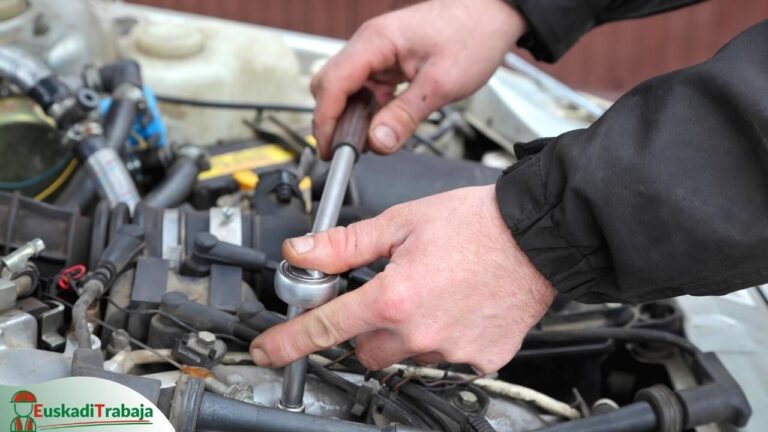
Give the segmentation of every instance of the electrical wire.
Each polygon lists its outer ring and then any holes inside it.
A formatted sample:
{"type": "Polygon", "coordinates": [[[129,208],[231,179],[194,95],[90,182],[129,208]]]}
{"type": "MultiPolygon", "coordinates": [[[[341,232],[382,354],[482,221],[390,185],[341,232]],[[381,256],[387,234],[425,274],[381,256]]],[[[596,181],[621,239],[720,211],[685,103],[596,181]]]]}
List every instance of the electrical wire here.
{"type": "MultiPolygon", "coordinates": [[[[131,343],[141,348],[151,352],[168,363],[181,370],[182,365],[176,361],[137,339],[126,333],[126,336],[131,343]]],[[[117,332],[119,329],[96,317],[87,316],[87,320],[95,322],[113,332],[117,332]]],[[[70,308],[74,308],[73,304],[54,295],[42,292],[41,294],[54,300],[70,308]]]]}
{"type": "Polygon", "coordinates": [[[74,172],[77,167],[78,163],[76,159],[71,159],[67,165],[58,177],[49,185],[42,191],[35,195],[34,199],[41,202],[56,192],[69,178],[74,172]]]}
{"type": "Polygon", "coordinates": [[[43,172],[31,178],[19,181],[5,182],[0,182],[0,189],[5,190],[12,190],[25,189],[36,185],[55,175],[65,168],[72,159],[70,158],[65,158],[43,172]]]}
{"type": "MultiPolygon", "coordinates": [[[[158,309],[145,309],[147,310],[131,309],[127,308],[120,305],[110,298],[105,298],[106,301],[118,310],[127,314],[156,314],[168,319],[187,331],[197,333],[201,331],[189,325],[178,318],[168,313],[158,309]]],[[[235,336],[221,333],[213,333],[217,338],[230,340],[247,346],[249,343],[235,336]]]]}
{"type": "Polygon", "coordinates": [[[270,111],[278,111],[303,112],[310,113],[314,111],[315,107],[283,104],[249,103],[222,101],[191,99],[162,95],[157,95],[157,100],[164,103],[170,104],[185,105],[203,108],[230,109],[243,110],[270,111]]]}

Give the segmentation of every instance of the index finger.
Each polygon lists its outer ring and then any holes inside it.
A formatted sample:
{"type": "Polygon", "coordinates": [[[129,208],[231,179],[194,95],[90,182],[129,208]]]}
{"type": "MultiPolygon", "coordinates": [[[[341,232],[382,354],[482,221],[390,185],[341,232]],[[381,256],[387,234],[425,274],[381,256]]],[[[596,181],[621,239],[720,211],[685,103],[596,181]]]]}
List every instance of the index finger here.
{"type": "Polygon", "coordinates": [[[329,348],[363,333],[377,329],[379,326],[370,312],[374,297],[374,293],[380,289],[382,277],[376,277],[360,288],[350,292],[284,323],[271,328],[256,338],[251,342],[250,349],[254,361],[258,366],[273,367],[283,366],[311,353],[329,348]]]}
{"type": "Polygon", "coordinates": [[[354,37],[339,53],[332,57],[319,73],[312,79],[312,92],[316,100],[316,105],[313,124],[314,134],[317,140],[319,153],[322,158],[328,160],[330,156],[331,141],[337,122],[343,111],[348,97],[360,89],[374,73],[387,69],[396,63],[396,58],[390,44],[383,39],[369,32],[364,31],[354,37]]]}

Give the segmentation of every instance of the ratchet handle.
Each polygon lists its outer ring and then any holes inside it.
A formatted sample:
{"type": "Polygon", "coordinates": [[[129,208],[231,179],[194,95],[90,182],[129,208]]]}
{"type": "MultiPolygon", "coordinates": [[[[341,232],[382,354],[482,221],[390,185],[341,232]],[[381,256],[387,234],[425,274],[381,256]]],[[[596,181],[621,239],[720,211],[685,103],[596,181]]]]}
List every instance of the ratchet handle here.
{"type": "Polygon", "coordinates": [[[376,100],[374,94],[370,89],[364,87],[348,98],[346,107],[339,120],[334,134],[332,150],[335,152],[340,146],[350,146],[355,152],[357,161],[365,146],[370,126],[371,119],[376,108],[376,100]]]}

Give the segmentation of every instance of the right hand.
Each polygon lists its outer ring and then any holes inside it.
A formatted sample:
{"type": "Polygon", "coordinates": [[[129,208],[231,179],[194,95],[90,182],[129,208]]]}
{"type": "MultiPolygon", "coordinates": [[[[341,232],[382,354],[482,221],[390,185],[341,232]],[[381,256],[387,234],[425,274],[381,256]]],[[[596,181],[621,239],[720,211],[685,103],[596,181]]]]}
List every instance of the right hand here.
{"type": "Polygon", "coordinates": [[[355,337],[357,359],[370,370],[379,370],[409,356],[421,364],[449,362],[470,364],[482,373],[491,373],[505,365],[519,349],[525,335],[541,318],[554,298],[555,289],[538,271],[514,239],[503,219],[496,201],[495,185],[454,190],[395,206],[371,219],[286,241],[283,245],[283,255],[292,265],[338,274],[385,257],[390,259],[384,270],[364,285],[266,331],[252,341],[250,349],[254,362],[263,367],[278,367],[355,337]]]}
{"type": "Polygon", "coordinates": [[[427,116],[447,103],[469,96],[487,81],[501,62],[503,57],[525,30],[525,21],[517,11],[502,0],[431,0],[377,17],[363,24],[344,48],[328,62],[312,81],[312,92],[317,102],[314,123],[314,131],[322,159],[329,159],[332,136],[348,97],[367,84],[373,89],[382,108],[373,118],[368,139],[370,148],[380,154],[389,154],[399,149],[427,116]],[[395,96],[396,87],[402,82],[410,82],[410,86],[401,94],[395,96]]]}

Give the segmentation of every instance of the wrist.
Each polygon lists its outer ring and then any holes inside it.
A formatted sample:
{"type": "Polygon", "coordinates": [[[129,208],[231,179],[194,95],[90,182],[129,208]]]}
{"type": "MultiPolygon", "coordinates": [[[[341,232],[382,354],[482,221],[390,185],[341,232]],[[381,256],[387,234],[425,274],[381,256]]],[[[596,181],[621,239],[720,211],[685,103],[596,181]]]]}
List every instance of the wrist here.
{"type": "Polygon", "coordinates": [[[507,43],[507,50],[511,50],[515,47],[518,40],[527,30],[527,22],[524,17],[516,7],[506,0],[432,0],[444,8],[450,8],[461,14],[464,19],[469,16],[481,22],[485,29],[491,29],[499,34],[507,43]]]}
{"type": "Polygon", "coordinates": [[[509,43],[508,50],[514,49],[519,38],[525,34],[528,28],[527,22],[517,7],[516,1],[512,0],[476,0],[471,3],[477,7],[487,8],[490,13],[495,17],[499,17],[500,21],[504,23],[506,34],[506,39],[509,43]]]}

